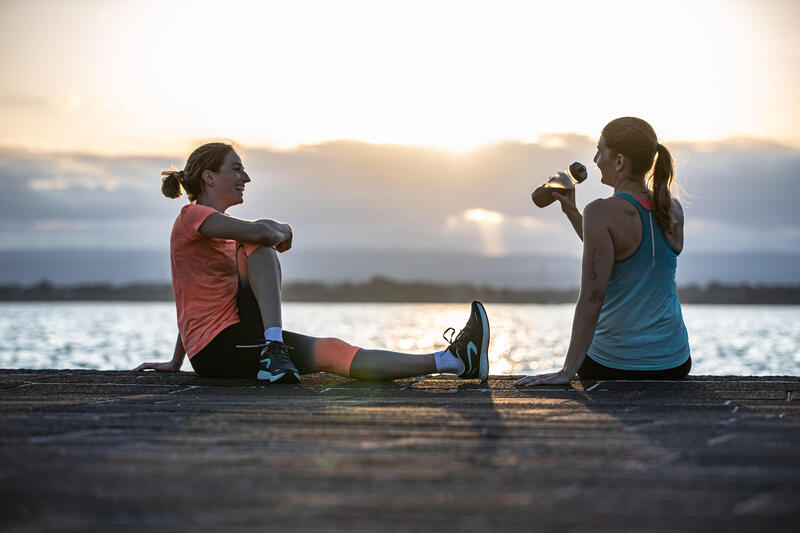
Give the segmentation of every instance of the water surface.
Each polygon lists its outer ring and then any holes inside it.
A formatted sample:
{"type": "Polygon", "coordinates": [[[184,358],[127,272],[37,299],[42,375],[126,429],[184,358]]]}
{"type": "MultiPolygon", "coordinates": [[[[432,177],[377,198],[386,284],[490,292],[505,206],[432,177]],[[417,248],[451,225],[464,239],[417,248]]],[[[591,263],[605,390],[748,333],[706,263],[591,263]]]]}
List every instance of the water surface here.
{"type": "MultiPolygon", "coordinates": [[[[146,360],[167,360],[171,357],[177,333],[174,305],[170,303],[36,302],[34,303],[0,303],[0,368],[58,368],[129,369],[146,360]]],[[[683,311],[689,333],[695,374],[728,375],[800,375],[800,306],[683,305],[683,311]]],[[[461,328],[469,315],[469,304],[285,303],[284,320],[286,329],[317,336],[335,336],[359,346],[394,350],[412,353],[426,353],[447,347],[441,335],[447,327],[461,328]]],[[[490,369],[492,374],[545,372],[560,368],[567,350],[574,305],[510,304],[487,304],[491,324],[490,369]]],[[[183,370],[192,370],[187,360],[183,370]]]]}

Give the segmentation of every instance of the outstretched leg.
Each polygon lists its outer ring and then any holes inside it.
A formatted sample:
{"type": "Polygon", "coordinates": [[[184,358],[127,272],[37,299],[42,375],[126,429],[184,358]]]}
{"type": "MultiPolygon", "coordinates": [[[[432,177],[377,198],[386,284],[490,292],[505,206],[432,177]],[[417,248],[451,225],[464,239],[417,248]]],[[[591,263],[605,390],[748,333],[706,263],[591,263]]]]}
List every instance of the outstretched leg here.
{"type": "Polygon", "coordinates": [[[382,350],[358,350],[353,359],[350,369],[350,376],[361,379],[378,380],[386,380],[419,375],[436,372],[445,373],[454,373],[463,378],[478,378],[485,381],[488,377],[488,359],[489,329],[488,318],[481,302],[473,301],[470,317],[463,329],[456,336],[454,329],[450,339],[450,344],[447,349],[433,354],[417,355],[410,355],[382,350]]]}
{"type": "Polygon", "coordinates": [[[284,339],[293,349],[291,357],[300,373],[329,372],[364,380],[388,380],[423,375],[438,372],[434,354],[408,354],[382,350],[374,350],[362,349],[335,338],[318,338],[284,331],[284,339]]]}
{"type": "MultiPolygon", "coordinates": [[[[462,377],[486,379],[488,372],[488,353],[489,331],[488,320],[482,305],[478,302],[473,302],[471,316],[465,327],[447,349],[439,352],[426,354],[407,354],[384,350],[362,349],[333,338],[317,338],[285,331],[283,337],[286,344],[292,347],[291,358],[300,374],[323,371],[364,380],[388,380],[440,372],[455,373],[462,377]]],[[[268,247],[243,244],[237,248],[237,260],[240,275],[239,302],[240,317],[243,322],[255,320],[260,315],[263,328],[282,327],[281,314],[281,269],[276,250],[268,247]],[[254,298],[258,306],[252,304],[254,298]]]]}
{"type": "Polygon", "coordinates": [[[434,354],[412,355],[383,350],[361,349],[356,354],[350,367],[350,376],[361,380],[388,380],[429,374],[439,372],[437,368],[434,354]]]}
{"type": "Polygon", "coordinates": [[[365,380],[388,380],[434,373],[454,373],[463,378],[478,378],[484,381],[488,376],[488,358],[489,330],[488,319],[482,304],[476,301],[472,305],[472,313],[464,328],[456,336],[454,329],[447,349],[431,354],[413,355],[383,350],[361,349],[336,338],[321,339],[284,331],[287,343],[293,347],[292,359],[301,373],[324,371],[365,380]]]}

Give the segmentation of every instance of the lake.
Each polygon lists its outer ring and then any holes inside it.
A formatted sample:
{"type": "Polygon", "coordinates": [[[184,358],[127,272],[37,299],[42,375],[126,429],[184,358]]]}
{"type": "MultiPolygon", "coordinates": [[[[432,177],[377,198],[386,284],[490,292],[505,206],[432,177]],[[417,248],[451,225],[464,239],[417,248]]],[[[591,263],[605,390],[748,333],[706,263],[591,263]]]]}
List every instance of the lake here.
{"type": "MultiPolygon", "coordinates": [[[[164,302],[142,303],[112,302],[37,302],[33,303],[0,303],[0,368],[85,368],[109,370],[131,369],[144,360],[168,360],[171,356],[177,334],[175,304],[164,302]]],[[[692,374],[723,375],[800,375],[800,306],[702,305],[683,305],[683,312],[689,333],[693,362],[692,374]]],[[[427,353],[447,347],[441,333],[448,327],[462,328],[469,314],[469,304],[290,303],[284,303],[284,325],[286,329],[315,336],[336,336],[358,346],[416,353],[427,353]]],[[[562,365],[568,344],[574,305],[512,304],[486,304],[491,325],[490,370],[492,374],[517,374],[553,371],[562,365]]],[[[192,370],[187,360],[182,369],[192,370]]]]}

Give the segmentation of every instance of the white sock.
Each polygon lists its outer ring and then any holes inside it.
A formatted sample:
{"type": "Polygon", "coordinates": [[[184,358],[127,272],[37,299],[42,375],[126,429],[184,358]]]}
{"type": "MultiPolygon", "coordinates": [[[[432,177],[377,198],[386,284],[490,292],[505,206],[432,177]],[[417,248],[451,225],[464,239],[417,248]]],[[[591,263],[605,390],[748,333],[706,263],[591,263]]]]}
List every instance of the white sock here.
{"type": "Polygon", "coordinates": [[[265,339],[267,342],[276,341],[283,342],[282,331],[282,327],[270,327],[264,331],[265,339]]]}
{"type": "Polygon", "coordinates": [[[447,373],[460,374],[465,370],[465,366],[462,360],[446,349],[446,350],[439,351],[434,353],[435,363],[437,372],[442,373],[447,373]]]}

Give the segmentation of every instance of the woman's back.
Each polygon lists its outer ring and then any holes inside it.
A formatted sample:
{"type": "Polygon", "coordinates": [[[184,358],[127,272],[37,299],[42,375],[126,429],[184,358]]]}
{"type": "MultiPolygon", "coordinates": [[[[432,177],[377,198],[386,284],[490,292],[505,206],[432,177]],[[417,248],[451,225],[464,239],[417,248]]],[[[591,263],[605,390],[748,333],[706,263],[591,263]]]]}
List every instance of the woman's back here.
{"type": "Polygon", "coordinates": [[[595,333],[588,353],[596,362],[615,368],[635,370],[661,370],[681,365],[689,356],[688,336],[683,321],[676,290],[677,242],[682,241],[682,215],[680,225],[674,225],[669,239],[661,229],[652,210],[652,204],[625,193],[620,193],[606,201],[608,227],[614,246],[614,265],[595,333]]]}
{"type": "MultiPolygon", "coordinates": [[[[608,227],[614,246],[614,261],[620,261],[629,257],[635,252],[642,240],[642,226],[637,208],[629,201],[620,196],[616,195],[604,201],[608,202],[608,227]]],[[[673,200],[673,208],[672,213],[675,220],[671,230],[663,233],[671,248],[679,254],[682,250],[684,241],[683,231],[684,227],[684,217],[682,208],[678,200],[673,200]]],[[[644,195],[631,196],[652,211],[653,196],[651,191],[644,195]]],[[[657,219],[653,218],[655,225],[657,219]]]]}

